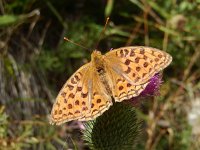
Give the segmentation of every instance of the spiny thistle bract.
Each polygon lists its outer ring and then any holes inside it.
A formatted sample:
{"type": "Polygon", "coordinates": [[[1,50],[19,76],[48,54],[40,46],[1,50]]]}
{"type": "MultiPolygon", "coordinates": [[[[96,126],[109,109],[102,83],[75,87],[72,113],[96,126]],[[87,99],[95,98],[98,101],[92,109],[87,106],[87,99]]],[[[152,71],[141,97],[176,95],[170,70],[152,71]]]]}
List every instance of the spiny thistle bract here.
{"type": "Polygon", "coordinates": [[[84,135],[84,139],[88,145],[90,149],[95,150],[133,150],[135,143],[139,133],[139,129],[140,125],[139,121],[136,116],[135,108],[129,104],[127,103],[121,102],[123,103],[114,103],[114,105],[107,111],[102,115],[95,120],[94,121],[90,121],[85,124],[86,129],[83,131],[84,135]]]}

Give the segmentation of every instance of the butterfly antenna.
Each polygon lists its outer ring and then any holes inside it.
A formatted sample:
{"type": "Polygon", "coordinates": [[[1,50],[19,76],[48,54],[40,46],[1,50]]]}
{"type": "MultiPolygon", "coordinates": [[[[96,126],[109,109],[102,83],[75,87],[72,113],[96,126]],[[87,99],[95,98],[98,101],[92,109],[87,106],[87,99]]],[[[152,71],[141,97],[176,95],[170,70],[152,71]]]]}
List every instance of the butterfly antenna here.
{"type": "Polygon", "coordinates": [[[66,37],[64,37],[64,40],[69,42],[73,44],[83,48],[87,50],[88,50],[90,49],[80,44],[76,43],[75,42],[71,40],[66,37]]]}
{"type": "Polygon", "coordinates": [[[95,46],[96,50],[98,46],[100,41],[101,40],[103,35],[105,32],[105,30],[109,21],[109,17],[107,17],[104,27],[100,34],[99,39],[97,42],[96,47],[95,46]]]}

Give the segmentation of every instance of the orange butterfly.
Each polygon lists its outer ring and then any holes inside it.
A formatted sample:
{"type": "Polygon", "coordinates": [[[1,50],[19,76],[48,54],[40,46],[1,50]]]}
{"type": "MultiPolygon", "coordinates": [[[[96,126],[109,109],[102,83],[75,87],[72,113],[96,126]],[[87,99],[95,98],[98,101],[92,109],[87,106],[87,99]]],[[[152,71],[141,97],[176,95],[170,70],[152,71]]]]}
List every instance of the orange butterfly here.
{"type": "Polygon", "coordinates": [[[51,124],[61,124],[73,120],[85,121],[94,119],[106,111],[113,104],[112,97],[113,97],[115,102],[119,102],[138,96],[145,88],[148,85],[149,81],[154,75],[162,70],[170,64],[173,58],[166,52],[150,47],[137,46],[131,47],[123,47],[116,49],[110,51],[103,56],[100,51],[94,50],[91,56],[91,61],[80,68],[68,79],[59,93],[57,97],[51,113],[51,124]]]}

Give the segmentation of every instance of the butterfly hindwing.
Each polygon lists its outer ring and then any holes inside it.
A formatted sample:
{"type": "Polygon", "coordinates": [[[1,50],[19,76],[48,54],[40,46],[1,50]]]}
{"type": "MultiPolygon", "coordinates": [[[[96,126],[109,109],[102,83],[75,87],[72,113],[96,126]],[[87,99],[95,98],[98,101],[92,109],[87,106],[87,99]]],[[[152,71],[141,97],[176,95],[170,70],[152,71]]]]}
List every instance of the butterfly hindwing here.
{"type": "Polygon", "coordinates": [[[96,117],[100,115],[108,109],[112,105],[112,101],[111,96],[107,91],[104,84],[101,81],[100,77],[97,72],[95,68],[94,70],[91,74],[92,80],[92,91],[90,107],[90,111],[83,116],[83,117],[77,120],[82,121],[86,121],[95,119],[96,117]]]}
{"type": "Polygon", "coordinates": [[[114,69],[107,69],[108,76],[110,76],[110,78],[112,81],[112,92],[113,98],[114,98],[116,102],[121,102],[121,101],[130,99],[130,98],[138,96],[145,88],[148,84],[149,82],[144,83],[139,85],[133,85],[121,75],[113,70],[114,69]]]}
{"type": "Polygon", "coordinates": [[[115,86],[115,88],[113,90],[114,95],[113,96],[115,100],[115,101],[120,102],[124,100],[128,100],[139,95],[145,88],[148,84],[148,82],[140,85],[131,85],[127,80],[122,77],[119,76],[117,79],[115,86]]]}

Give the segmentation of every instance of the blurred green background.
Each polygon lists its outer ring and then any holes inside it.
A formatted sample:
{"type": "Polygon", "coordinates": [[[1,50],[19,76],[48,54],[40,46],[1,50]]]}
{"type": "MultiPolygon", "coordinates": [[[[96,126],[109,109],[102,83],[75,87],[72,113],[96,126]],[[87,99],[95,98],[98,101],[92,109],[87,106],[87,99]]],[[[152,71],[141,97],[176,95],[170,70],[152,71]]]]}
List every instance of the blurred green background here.
{"type": "Polygon", "coordinates": [[[101,40],[98,47],[103,53],[113,48],[131,45],[144,45],[158,48],[168,52],[173,56],[173,62],[163,73],[163,83],[161,89],[161,95],[150,100],[142,102],[144,106],[140,114],[144,122],[141,130],[142,135],[137,142],[137,149],[140,150],[196,150],[200,149],[200,63],[199,59],[200,51],[200,0],[95,0],[0,0],[0,116],[0,149],[5,150],[17,150],[26,149],[30,150],[81,149],[88,149],[82,140],[82,135],[80,131],[82,124],[76,121],[67,123],[61,126],[55,126],[49,125],[48,119],[55,97],[62,86],[71,74],[75,71],[82,65],[90,60],[90,55],[98,40],[101,32],[104,26],[106,17],[110,16],[110,21],[104,35],[101,40]],[[63,40],[64,36],[91,49],[91,53],[77,46],[63,40]]]}

